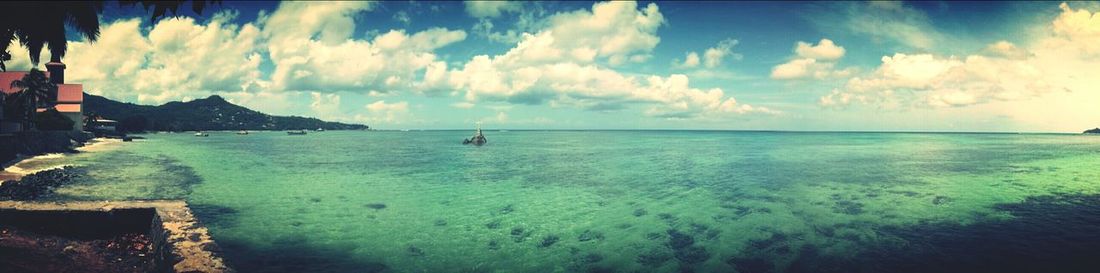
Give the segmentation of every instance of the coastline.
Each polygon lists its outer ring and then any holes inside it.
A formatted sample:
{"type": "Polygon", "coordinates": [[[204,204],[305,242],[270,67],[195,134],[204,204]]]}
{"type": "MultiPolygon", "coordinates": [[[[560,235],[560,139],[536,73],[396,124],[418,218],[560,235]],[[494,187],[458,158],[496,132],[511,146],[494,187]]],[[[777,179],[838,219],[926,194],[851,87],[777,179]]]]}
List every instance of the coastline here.
{"type": "Polygon", "coordinates": [[[34,167],[30,167],[35,163],[47,160],[61,158],[87,152],[96,152],[108,150],[116,147],[123,141],[119,139],[99,138],[95,138],[87,142],[82,146],[75,148],[79,153],[50,153],[26,157],[27,156],[20,156],[13,160],[3,164],[3,169],[0,173],[0,185],[10,180],[18,180],[27,175],[42,171],[59,168],[67,166],[66,164],[50,165],[34,167]]]}

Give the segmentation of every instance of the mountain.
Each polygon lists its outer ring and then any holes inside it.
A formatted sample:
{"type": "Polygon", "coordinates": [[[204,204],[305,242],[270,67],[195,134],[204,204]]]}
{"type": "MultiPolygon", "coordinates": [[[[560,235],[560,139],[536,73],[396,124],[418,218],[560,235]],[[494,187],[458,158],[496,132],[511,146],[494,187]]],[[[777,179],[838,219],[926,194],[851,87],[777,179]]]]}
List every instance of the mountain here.
{"type": "Polygon", "coordinates": [[[1090,129],[1083,132],[1086,134],[1100,134],[1100,128],[1093,128],[1095,129],[1090,129]]]}
{"type": "Polygon", "coordinates": [[[216,95],[187,102],[171,102],[158,106],[140,105],[115,101],[103,97],[84,93],[84,114],[95,115],[120,122],[119,127],[127,131],[143,131],[147,130],[164,131],[227,130],[290,130],[323,128],[327,130],[360,130],[370,128],[365,125],[323,121],[315,118],[291,116],[272,116],[233,104],[216,95]]]}

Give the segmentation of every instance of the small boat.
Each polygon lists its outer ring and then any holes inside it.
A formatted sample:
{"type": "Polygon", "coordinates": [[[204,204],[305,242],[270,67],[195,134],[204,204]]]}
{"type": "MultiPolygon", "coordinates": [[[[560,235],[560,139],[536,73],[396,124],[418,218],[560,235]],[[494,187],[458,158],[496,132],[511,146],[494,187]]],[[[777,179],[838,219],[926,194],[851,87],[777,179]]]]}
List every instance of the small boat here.
{"type": "Polygon", "coordinates": [[[210,134],[200,131],[199,131],[195,133],[194,136],[199,137],[208,137],[209,135],[210,134]]]}
{"type": "Polygon", "coordinates": [[[476,131],[474,136],[469,139],[465,139],[462,144],[470,144],[478,146],[485,145],[483,144],[487,143],[487,139],[483,136],[480,123],[478,123],[477,126],[476,131]]]}
{"type": "Polygon", "coordinates": [[[250,133],[246,130],[241,130],[237,132],[237,135],[247,135],[250,133]]]}
{"type": "Polygon", "coordinates": [[[298,130],[296,131],[287,131],[287,134],[290,135],[305,135],[308,133],[304,130],[298,130]]]}
{"type": "Polygon", "coordinates": [[[323,128],[317,128],[316,131],[321,132],[321,131],[325,131],[325,129],[323,128]]]}

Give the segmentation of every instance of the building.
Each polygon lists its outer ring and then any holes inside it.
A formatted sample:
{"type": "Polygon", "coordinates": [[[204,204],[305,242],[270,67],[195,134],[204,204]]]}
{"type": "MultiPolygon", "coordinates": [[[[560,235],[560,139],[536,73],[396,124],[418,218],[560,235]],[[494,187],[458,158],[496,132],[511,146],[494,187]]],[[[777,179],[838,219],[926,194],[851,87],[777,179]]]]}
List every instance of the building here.
{"type": "MultiPolygon", "coordinates": [[[[47,110],[51,107],[56,109],[60,113],[74,122],[73,130],[78,131],[82,130],[83,124],[83,86],[80,84],[64,84],[64,74],[65,64],[58,62],[51,62],[46,64],[47,70],[44,74],[49,77],[50,81],[57,85],[57,92],[49,95],[47,107],[36,109],[39,113],[47,110]]],[[[6,72],[0,72],[0,92],[7,94],[12,94],[22,90],[10,87],[12,82],[23,78],[27,71],[8,71],[6,72]]],[[[22,130],[18,122],[9,120],[2,116],[4,111],[0,111],[0,132],[10,132],[22,130]]],[[[3,105],[0,105],[0,110],[2,110],[3,105]]]]}

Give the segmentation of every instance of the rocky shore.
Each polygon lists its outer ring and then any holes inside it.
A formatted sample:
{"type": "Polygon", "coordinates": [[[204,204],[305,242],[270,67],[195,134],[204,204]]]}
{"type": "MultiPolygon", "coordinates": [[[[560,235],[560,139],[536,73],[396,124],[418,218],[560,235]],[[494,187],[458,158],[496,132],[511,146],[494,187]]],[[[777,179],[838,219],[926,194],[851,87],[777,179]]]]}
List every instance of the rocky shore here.
{"type": "Polygon", "coordinates": [[[53,193],[54,189],[63,185],[71,183],[74,179],[83,175],[85,170],[75,167],[66,166],[61,168],[46,170],[27,175],[18,180],[3,181],[0,185],[0,200],[9,200],[22,201],[37,200],[48,196],[53,193]]]}

